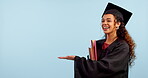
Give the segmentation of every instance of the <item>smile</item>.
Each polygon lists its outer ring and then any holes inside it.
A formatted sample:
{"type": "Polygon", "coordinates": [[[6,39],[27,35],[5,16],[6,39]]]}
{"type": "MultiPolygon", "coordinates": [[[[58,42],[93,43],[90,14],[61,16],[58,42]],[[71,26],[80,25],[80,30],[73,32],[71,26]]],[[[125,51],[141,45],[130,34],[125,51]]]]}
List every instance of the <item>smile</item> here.
{"type": "Polygon", "coordinates": [[[109,29],[111,27],[103,27],[103,29],[109,29]]]}

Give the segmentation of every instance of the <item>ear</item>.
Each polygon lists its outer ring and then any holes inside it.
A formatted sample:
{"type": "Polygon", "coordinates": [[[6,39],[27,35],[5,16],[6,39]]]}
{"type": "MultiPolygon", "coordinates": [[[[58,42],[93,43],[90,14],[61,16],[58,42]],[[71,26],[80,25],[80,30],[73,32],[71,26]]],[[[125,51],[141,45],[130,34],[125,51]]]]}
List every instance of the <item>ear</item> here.
{"type": "Polygon", "coordinates": [[[118,28],[119,30],[119,26],[121,25],[121,22],[116,22],[116,26],[115,24],[117,30],[118,28]]]}

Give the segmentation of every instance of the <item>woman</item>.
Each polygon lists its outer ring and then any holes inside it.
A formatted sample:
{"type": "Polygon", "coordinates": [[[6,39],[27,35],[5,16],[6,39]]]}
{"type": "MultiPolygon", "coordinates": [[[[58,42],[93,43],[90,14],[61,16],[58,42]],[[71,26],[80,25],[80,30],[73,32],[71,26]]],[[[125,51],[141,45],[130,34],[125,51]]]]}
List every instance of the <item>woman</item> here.
{"type": "Polygon", "coordinates": [[[135,58],[134,47],[135,49],[135,44],[134,42],[128,33],[125,27],[125,26],[132,14],[132,13],[122,8],[111,3],[108,3],[108,4],[102,17],[102,28],[105,34],[105,39],[99,40],[96,43],[98,55],[97,54],[98,58],[97,61],[89,59],[83,58],[85,57],[73,56],[59,57],[57,58],[63,59],[74,60],[75,72],[75,78],[128,78],[128,66],[131,66],[132,63],[135,58]]]}

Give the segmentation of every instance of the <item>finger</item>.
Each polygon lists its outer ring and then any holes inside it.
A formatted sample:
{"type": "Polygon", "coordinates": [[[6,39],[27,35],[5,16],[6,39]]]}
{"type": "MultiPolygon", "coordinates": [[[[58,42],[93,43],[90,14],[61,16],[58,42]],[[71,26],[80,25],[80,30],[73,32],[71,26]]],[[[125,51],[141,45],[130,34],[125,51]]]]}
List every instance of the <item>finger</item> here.
{"type": "Polygon", "coordinates": [[[57,57],[60,59],[67,59],[67,57],[57,57]]]}

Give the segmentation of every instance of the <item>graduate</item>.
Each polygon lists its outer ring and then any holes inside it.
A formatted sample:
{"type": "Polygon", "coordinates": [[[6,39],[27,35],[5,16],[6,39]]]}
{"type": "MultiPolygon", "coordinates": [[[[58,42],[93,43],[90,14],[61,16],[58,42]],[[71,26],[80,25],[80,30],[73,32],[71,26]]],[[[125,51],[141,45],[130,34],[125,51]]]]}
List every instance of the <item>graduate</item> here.
{"type": "Polygon", "coordinates": [[[87,59],[85,57],[73,56],[57,57],[60,59],[74,60],[74,66],[75,78],[128,78],[128,72],[129,66],[132,66],[133,60],[136,58],[134,48],[135,48],[135,44],[133,40],[126,29],[126,27],[125,27],[130,18],[132,14],[132,13],[114,4],[110,3],[109,2],[102,16],[101,24],[102,26],[102,30],[104,31],[105,35],[105,39],[98,40],[96,41],[97,53],[97,60],[87,59]]]}

